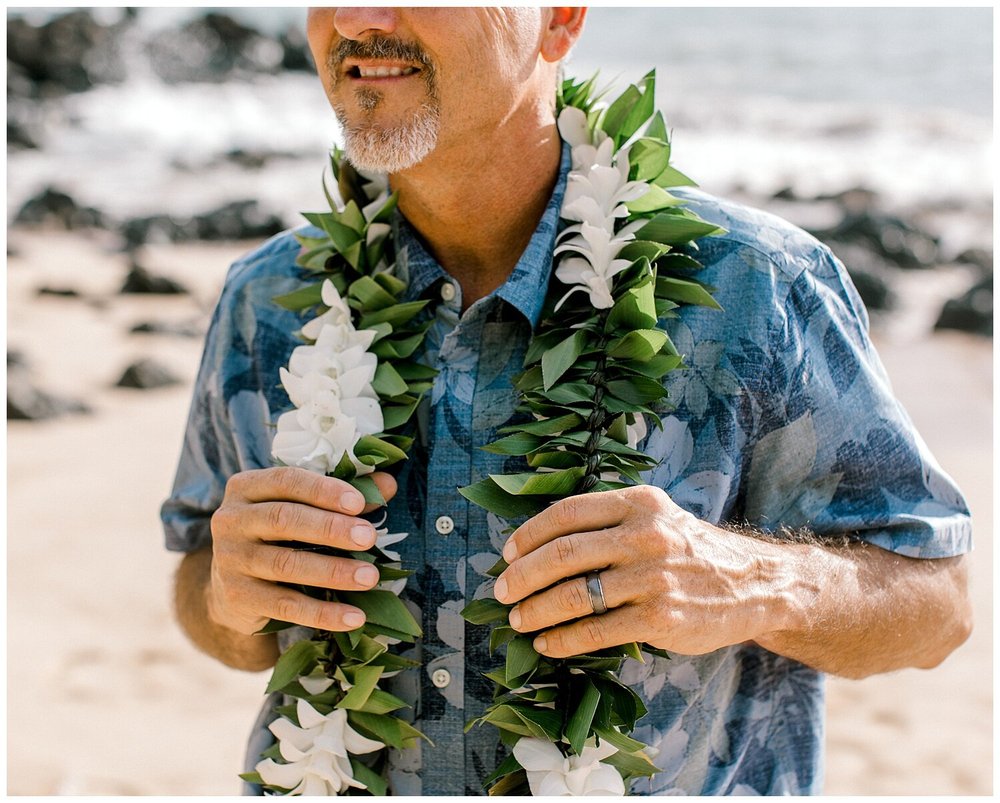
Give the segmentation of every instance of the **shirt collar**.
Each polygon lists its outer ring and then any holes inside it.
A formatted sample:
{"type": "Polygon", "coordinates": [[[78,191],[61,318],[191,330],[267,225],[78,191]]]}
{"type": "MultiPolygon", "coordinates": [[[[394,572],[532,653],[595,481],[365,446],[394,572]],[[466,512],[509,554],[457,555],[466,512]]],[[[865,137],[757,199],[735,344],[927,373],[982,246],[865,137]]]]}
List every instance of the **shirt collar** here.
{"type": "MultiPolygon", "coordinates": [[[[571,164],[570,146],[563,142],[558,178],[544,212],[524,252],[505,282],[494,293],[520,311],[535,329],[540,317],[549,280],[562,206],[571,164]]],[[[397,212],[392,221],[397,249],[397,273],[409,284],[402,300],[409,301],[419,299],[436,281],[451,278],[425,248],[419,237],[402,215],[397,212]]]]}

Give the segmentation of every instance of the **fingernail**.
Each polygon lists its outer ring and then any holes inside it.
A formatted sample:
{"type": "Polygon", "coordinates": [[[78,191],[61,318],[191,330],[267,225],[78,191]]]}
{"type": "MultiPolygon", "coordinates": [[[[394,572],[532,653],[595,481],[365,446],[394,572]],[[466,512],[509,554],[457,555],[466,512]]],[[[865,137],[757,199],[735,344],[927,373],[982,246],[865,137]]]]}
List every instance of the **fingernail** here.
{"type": "Polygon", "coordinates": [[[357,491],[351,490],[343,493],[340,499],[341,506],[348,512],[355,511],[361,511],[364,507],[364,497],[357,491]]]}
{"type": "Polygon", "coordinates": [[[509,564],[513,562],[517,557],[518,552],[516,544],[512,539],[509,539],[503,549],[502,555],[505,561],[509,564]]]}
{"type": "Polygon", "coordinates": [[[355,629],[361,626],[365,623],[365,617],[362,613],[355,611],[349,611],[343,615],[343,621],[345,625],[352,629],[355,629]]]}
{"type": "Polygon", "coordinates": [[[520,611],[516,607],[510,611],[509,616],[509,620],[510,626],[516,629],[520,629],[522,621],[520,611]]]}
{"type": "Polygon", "coordinates": [[[508,591],[507,581],[501,577],[496,582],[494,588],[494,595],[500,602],[507,597],[508,591]]]}
{"type": "Polygon", "coordinates": [[[379,575],[379,570],[375,567],[368,564],[357,569],[354,574],[354,578],[357,583],[364,586],[372,586],[378,581],[379,575]]]}
{"type": "Polygon", "coordinates": [[[360,547],[367,548],[375,542],[374,531],[370,526],[360,525],[354,525],[350,532],[350,536],[353,543],[360,547]]]}
{"type": "Polygon", "coordinates": [[[533,646],[536,652],[543,653],[547,646],[546,638],[543,636],[538,636],[533,642],[533,646]]]}

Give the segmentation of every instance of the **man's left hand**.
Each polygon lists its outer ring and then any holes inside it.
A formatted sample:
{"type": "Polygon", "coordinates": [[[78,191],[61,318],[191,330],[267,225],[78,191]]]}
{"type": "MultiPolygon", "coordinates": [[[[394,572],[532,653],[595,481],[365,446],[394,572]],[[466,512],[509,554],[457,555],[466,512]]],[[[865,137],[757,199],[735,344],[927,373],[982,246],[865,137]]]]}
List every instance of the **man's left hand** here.
{"type": "Polygon", "coordinates": [[[494,593],[501,603],[518,603],[509,616],[511,625],[520,632],[538,633],[534,643],[537,651],[551,657],[568,657],[634,641],[686,655],[703,654],[792,625],[794,608],[787,552],[774,545],[702,522],[675,504],[663,490],[650,486],[635,486],[626,489],[575,496],[557,502],[519,527],[507,542],[503,555],[510,565],[497,580],[494,593]],[[598,571],[608,612],[596,616],[587,587],[586,574],[598,571]]]}

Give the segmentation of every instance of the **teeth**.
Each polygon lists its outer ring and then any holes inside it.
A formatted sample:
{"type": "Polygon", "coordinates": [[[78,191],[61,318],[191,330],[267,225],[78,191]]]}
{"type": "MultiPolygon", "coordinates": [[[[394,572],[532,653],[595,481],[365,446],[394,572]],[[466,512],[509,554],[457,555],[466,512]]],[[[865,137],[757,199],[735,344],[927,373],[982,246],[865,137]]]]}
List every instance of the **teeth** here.
{"type": "Polygon", "coordinates": [[[358,66],[358,72],[362,78],[394,77],[398,76],[409,75],[416,72],[416,68],[410,67],[404,67],[406,68],[381,66],[377,67],[362,67],[358,66]]]}

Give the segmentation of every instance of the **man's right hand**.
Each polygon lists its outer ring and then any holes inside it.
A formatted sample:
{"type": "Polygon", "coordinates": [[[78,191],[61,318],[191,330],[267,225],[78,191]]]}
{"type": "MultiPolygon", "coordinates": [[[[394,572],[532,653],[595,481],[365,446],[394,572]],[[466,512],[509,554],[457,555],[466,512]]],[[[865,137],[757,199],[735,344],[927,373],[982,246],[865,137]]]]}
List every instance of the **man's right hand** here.
{"type": "MultiPolygon", "coordinates": [[[[208,616],[218,625],[246,635],[254,634],[273,619],[330,631],[355,630],[365,622],[364,612],[350,605],[321,601],[277,583],[284,583],[350,591],[371,589],[378,581],[378,570],[369,563],[290,548],[283,542],[302,542],[354,551],[370,549],[376,538],[373,525],[357,516],[376,507],[366,507],[362,495],[346,482],[302,469],[282,467],[247,471],[230,477],[222,504],[210,521],[213,539],[210,580],[205,591],[208,616]]],[[[390,475],[378,472],[370,475],[387,501],[396,493],[396,482],[390,475]]]]}

